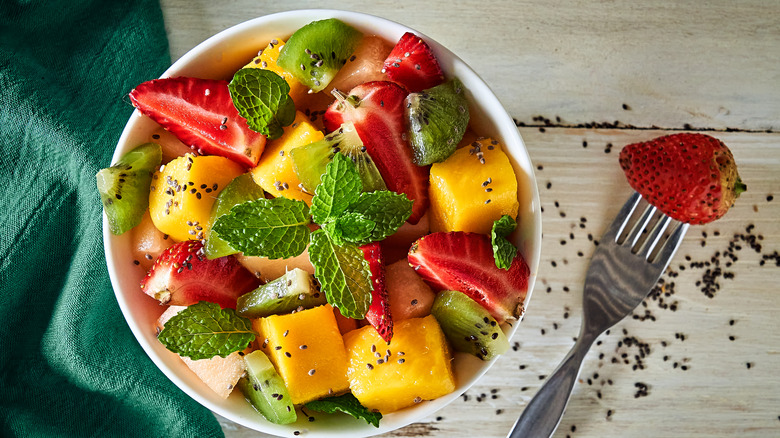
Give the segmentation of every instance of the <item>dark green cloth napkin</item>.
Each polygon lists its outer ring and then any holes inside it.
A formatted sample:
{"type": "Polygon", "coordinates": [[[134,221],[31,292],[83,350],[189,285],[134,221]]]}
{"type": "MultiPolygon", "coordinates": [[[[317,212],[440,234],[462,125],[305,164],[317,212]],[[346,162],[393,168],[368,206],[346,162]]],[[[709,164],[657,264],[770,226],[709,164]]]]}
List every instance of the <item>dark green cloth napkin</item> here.
{"type": "Polygon", "coordinates": [[[141,349],[120,313],[107,273],[101,235],[102,208],[96,188],[95,175],[100,168],[109,166],[113,150],[132,109],[126,94],[137,84],[160,75],[171,61],[158,0],[84,1],[76,0],[0,1],[0,436],[153,437],[202,437],[223,436],[215,417],[168,381],[141,349]]]}

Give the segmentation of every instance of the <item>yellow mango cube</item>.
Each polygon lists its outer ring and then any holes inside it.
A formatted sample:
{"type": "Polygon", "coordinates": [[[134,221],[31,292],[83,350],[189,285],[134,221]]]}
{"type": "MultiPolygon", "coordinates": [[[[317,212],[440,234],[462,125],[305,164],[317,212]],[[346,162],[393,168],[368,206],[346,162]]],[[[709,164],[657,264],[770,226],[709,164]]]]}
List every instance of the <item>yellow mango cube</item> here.
{"type": "Polygon", "coordinates": [[[483,138],[459,149],[443,162],[432,164],[430,172],[430,197],[431,231],[462,231],[489,234],[494,221],[506,214],[516,219],[519,209],[517,178],[508,157],[504,152],[499,142],[488,138],[483,138]]]}
{"type": "Polygon", "coordinates": [[[243,167],[229,159],[219,156],[198,156],[187,154],[171,161],[153,175],[149,199],[149,211],[154,227],[178,241],[206,238],[210,227],[211,209],[220,191],[236,177],[246,172],[243,167]]]}
{"type": "Polygon", "coordinates": [[[284,132],[280,138],[268,142],[258,164],[251,172],[254,181],[273,197],[284,197],[304,201],[311,206],[312,195],[306,192],[301,188],[299,179],[293,168],[293,161],[289,151],[294,148],[312,143],[320,140],[324,137],[323,133],[316,129],[302,112],[297,111],[294,122],[290,125],[283,128],[284,132]]]}
{"type": "Polygon", "coordinates": [[[414,318],[396,322],[393,337],[389,345],[382,339],[374,328],[369,326],[347,333],[344,338],[349,360],[349,383],[352,393],[365,407],[386,414],[410,406],[425,400],[431,400],[452,392],[455,388],[455,382],[452,370],[451,357],[446,339],[433,315],[422,318],[414,318]]]}
{"type": "Polygon", "coordinates": [[[290,87],[289,94],[298,107],[300,100],[306,97],[308,93],[308,88],[297,80],[293,75],[277,65],[277,61],[281,49],[286,42],[280,38],[275,38],[248,64],[243,68],[260,68],[275,72],[284,79],[290,87]]]}
{"type": "Polygon", "coordinates": [[[320,398],[345,392],[349,387],[347,376],[347,356],[342,337],[331,306],[328,304],[290,314],[272,316],[253,320],[253,328],[260,335],[257,341],[260,347],[269,357],[285,383],[294,404],[299,405],[320,398]]]}

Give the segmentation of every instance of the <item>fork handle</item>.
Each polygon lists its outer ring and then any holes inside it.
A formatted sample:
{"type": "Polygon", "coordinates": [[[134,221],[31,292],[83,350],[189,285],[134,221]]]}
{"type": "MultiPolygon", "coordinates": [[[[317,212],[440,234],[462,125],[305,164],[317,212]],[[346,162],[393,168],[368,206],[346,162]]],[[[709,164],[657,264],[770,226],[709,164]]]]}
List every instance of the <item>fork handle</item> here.
{"type": "Polygon", "coordinates": [[[595,338],[581,336],[558,367],[548,379],[526,407],[509,434],[506,438],[537,438],[550,437],[556,429],[561,419],[580,371],[583,359],[593,342],[595,338]]]}

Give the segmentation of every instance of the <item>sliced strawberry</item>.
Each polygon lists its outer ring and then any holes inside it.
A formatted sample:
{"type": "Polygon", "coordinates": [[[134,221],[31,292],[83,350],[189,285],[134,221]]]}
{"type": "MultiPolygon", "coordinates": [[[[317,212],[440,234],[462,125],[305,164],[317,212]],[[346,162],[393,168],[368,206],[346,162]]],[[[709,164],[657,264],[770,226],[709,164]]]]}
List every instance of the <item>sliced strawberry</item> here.
{"type": "Polygon", "coordinates": [[[408,93],[403,87],[392,82],[382,81],[373,81],[354,87],[346,97],[337,93],[337,99],[327,110],[323,116],[326,130],[332,132],[339,128],[343,122],[352,121],[359,136],[389,189],[398,193],[404,193],[413,202],[412,213],[408,221],[412,224],[416,224],[428,208],[428,180],[429,168],[414,165],[411,148],[405,138],[404,111],[404,99],[408,93]]]}
{"type": "Polygon", "coordinates": [[[163,252],[157,259],[148,274],[141,282],[141,289],[148,295],[158,300],[161,304],[187,306],[202,301],[217,303],[222,307],[235,309],[236,301],[239,296],[252,290],[259,285],[258,279],[238,262],[232,255],[211,260],[205,258],[203,251],[203,244],[196,239],[175,244],[163,252]]]}
{"type": "Polygon", "coordinates": [[[217,155],[223,156],[247,167],[256,166],[264,148],[267,137],[249,129],[245,118],[241,117],[233,104],[228,88],[228,81],[211,80],[183,77],[177,77],[147,81],[137,86],[130,94],[131,101],[136,108],[176,136],[181,141],[200,154],[217,155]]]}
{"type": "Polygon", "coordinates": [[[391,315],[387,292],[385,286],[385,269],[381,246],[375,242],[361,247],[365,258],[368,261],[372,276],[372,301],[365,318],[377,331],[384,341],[390,343],[393,333],[393,320],[391,315]]]}
{"type": "Polygon", "coordinates": [[[418,92],[440,84],[444,82],[444,75],[438,62],[427,43],[413,33],[406,32],[399,40],[385,61],[382,70],[391,79],[402,84],[411,92],[418,92]]]}
{"type": "Polygon", "coordinates": [[[649,202],[667,215],[680,221],[695,224],[704,224],[722,217],[731,207],[740,193],[746,190],[746,186],[740,179],[735,161],[729,148],[721,141],[708,135],[696,133],[681,133],[661,137],[645,142],[627,145],[620,151],[619,162],[631,186],[649,202]]]}
{"type": "Polygon", "coordinates": [[[462,292],[485,307],[499,322],[519,317],[524,311],[523,304],[527,291],[530,271],[522,255],[518,251],[508,271],[496,267],[490,238],[483,234],[464,232],[436,232],[421,238],[412,245],[408,255],[408,260],[410,264],[422,278],[436,290],[454,290],[462,292]]]}

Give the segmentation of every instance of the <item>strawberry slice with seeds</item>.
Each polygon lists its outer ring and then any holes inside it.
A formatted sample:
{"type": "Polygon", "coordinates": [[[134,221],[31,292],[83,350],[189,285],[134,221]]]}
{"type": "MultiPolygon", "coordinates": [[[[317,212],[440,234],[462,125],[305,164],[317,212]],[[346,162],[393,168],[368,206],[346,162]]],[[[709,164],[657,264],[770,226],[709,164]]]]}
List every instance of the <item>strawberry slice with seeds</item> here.
{"type": "Polygon", "coordinates": [[[414,164],[411,149],[405,137],[404,100],[408,93],[403,87],[395,83],[386,81],[372,81],[360,85],[354,88],[346,95],[334,89],[336,101],[328,108],[323,117],[327,132],[335,131],[345,122],[352,122],[369,155],[375,163],[387,187],[394,192],[403,193],[413,202],[412,213],[407,222],[416,224],[428,208],[429,166],[421,167],[414,164]]]}
{"type": "Polygon", "coordinates": [[[385,287],[385,274],[384,261],[381,246],[375,242],[370,244],[360,247],[364,254],[365,259],[368,261],[372,276],[372,300],[365,318],[377,331],[384,341],[390,344],[393,334],[393,320],[391,316],[387,291],[385,287]]]}
{"type": "Polygon", "coordinates": [[[240,116],[233,103],[229,91],[227,81],[202,79],[185,77],[178,77],[147,81],[137,86],[129,95],[132,103],[140,112],[149,117],[173,134],[181,141],[200,154],[224,156],[246,167],[255,167],[264,149],[266,136],[253,131],[248,127],[246,119],[240,116]]]}
{"type": "Polygon", "coordinates": [[[620,151],[619,162],[631,186],[649,202],[667,215],[677,220],[692,224],[706,224],[723,216],[734,203],[736,199],[747,187],[740,179],[732,153],[724,143],[714,137],[697,133],[681,133],[661,137],[645,142],[627,145],[620,151]]]}
{"type": "Polygon", "coordinates": [[[384,62],[382,72],[387,74],[389,78],[404,85],[411,92],[418,92],[435,86],[444,82],[444,75],[438,62],[427,43],[415,34],[406,32],[399,40],[384,62]]]}
{"type": "Polygon", "coordinates": [[[237,297],[254,289],[259,285],[258,279],[238,262],[232,255],[211,260],[205,258],[202,241],[192,240],[174,244],[163,252],[156,260],[148,274],[141,282],[141,289],[148,295],[166,305],[188,306],[201,301],[207,301],[219,304],[222,307],[235,309],[237,297]]]}
{"type": "Polygon", "coordinates": [[[486,308],[499,323],[509,319],[517,319],[524,312],[523,303],[526,297],[530,270],[519,250],[508,270],[497,268],[494,259],[492,245],[489,237],[481,233],[458,232],[439,232],[430,234],[419,239],[413,244],[408,254],[408,262],[422,278],[436,290],[454,290],[462,292],[486,308]]]}

